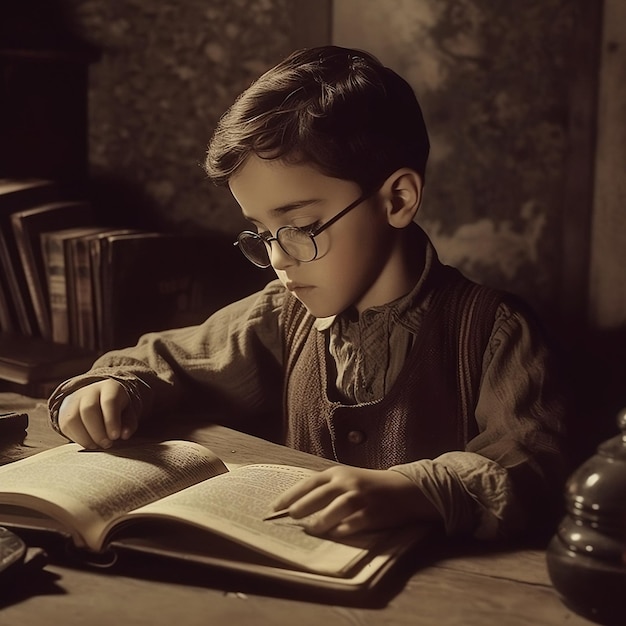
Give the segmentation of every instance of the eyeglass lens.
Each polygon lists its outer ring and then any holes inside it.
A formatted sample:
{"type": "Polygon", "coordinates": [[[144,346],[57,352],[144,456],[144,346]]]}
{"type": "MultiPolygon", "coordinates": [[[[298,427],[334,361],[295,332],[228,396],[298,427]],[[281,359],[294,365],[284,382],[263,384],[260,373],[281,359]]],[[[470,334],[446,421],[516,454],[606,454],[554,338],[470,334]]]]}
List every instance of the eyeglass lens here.
{"type": "Polygon", "coordinates": [[[268,267],[270,264],[269,256],[267,247],[264,241],[259,236],[249,232],[241,232],[238,237],[237,243],[240,249],[243,253],[251,262],[260,267],[268,267]]]}
{"type": "Polygon", "coordinates": [[[308,233],[296,228],[286,227],[279,230],[277,237],[279,243],[284,251],[295,259],[302,262],[308,262],[314,259],[317,253],[316,245],[313,239],[308,233]]]}

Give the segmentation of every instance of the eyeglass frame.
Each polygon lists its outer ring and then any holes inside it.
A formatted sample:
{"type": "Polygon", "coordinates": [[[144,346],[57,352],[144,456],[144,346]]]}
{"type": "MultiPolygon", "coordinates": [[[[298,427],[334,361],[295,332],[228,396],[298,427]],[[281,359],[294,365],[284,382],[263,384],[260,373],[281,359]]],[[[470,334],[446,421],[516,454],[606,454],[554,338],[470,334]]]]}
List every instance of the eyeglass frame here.
{"type": "Polygon", "coordinates": [[[308,263],[313,261],[317,258],[318,252],[318,248],[314,238],[324,231],[359,205],[376,193],[377,189],[361,195],[357,199],[326,222],[311,231],[296,226],[286,225],[279,228],[276,232],[276,236],[265,236],[256,232],[247,230],[241,231],[233,245],[238,246],[244,256],[254,265],[262,269],[267,269],[272,265],[270,255],[271,243],[275,240],[285,254],[296,261],[302,263],[308,263]],[[302,260],[298,259],[285,250],[279,239],[279,233],[286,229],[296,230],[308,236],[313,244],[315,252],[312,258],[308,260],[302,260]],[[240,244],[240,240],[243,235],[252,237],[261,240],[268,248],[268,256],[269,262],[262,265],[250,258],[246,253],[240,244]]]}

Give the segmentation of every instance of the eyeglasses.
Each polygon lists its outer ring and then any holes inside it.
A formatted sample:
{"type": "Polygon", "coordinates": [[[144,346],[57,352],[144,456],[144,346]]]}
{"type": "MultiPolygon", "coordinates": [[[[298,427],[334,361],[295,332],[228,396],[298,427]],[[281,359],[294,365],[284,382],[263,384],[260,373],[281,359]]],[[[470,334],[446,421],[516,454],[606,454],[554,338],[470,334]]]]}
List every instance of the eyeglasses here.
{"type": "Polygon", "coordinates": [[[284,252],[292,258],[300,262],[310,262],[316,259],[318,250],[315,238],[321,233],[375,193],[371,192],[361,196],[325,223],[312,230],[305,229],[293,226],[284,226],[278,229],[274,237],[269,234],[250,231],[244,231],[239,234],[237,240],[233,245],[237,245],[247,259],[260,268],[268,268],[271,264],[270,258],[271,242],[276,241],[284,252]]]}

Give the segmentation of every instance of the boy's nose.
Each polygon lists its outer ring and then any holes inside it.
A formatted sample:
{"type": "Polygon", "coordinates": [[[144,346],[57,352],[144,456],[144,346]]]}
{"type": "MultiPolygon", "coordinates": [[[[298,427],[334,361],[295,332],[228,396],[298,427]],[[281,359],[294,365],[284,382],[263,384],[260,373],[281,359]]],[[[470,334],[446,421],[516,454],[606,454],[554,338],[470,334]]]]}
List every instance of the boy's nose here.
{"type": "Polygon", "coordinates": [[[276,270],[283,270],[297,262],[285,252],[277,241],[272,241],[269,254],[272,267],[276,270]]]}

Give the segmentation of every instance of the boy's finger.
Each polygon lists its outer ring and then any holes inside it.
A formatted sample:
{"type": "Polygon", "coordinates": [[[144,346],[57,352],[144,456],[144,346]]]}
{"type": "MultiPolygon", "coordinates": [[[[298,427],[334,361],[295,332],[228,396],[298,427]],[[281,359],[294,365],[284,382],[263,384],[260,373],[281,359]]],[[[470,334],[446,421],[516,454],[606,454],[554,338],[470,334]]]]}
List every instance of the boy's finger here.
{"type": "Polygon", "coordinates": [[[316,488],[301,497],[289,506],[290,515],[297,519],[320,512],[328,507],[337,500],[338,497],[341,497],[340,492],[333,486],[327,484],[316,488]]]}
{"type": "Polygon", "coordinates": [[[324,534],[357,513],[362,507],[361,499],[353,492],[345,492],[335,497],[324,507],[319,509],[316,515],[307,526],[308,531],[315,534],[324,534]]]}
{"type": "Polygon", "coordinates": [[[272,506],[276,510],[287,508],[292,504],[299,500],[321,485],[326,483],[323,473],[320,473],[300,481],[285,491],[273,502],[272,506]]]}
{"type": "Polygon", "coordinates": [[[107,448],[111,446],[111,441],[108,437],[105,427],[100,402],[92,398],[87,399],[83,398],[80,403],[79,412],[82,423],[84,428],[91,439],[98,447],[107,448]]]}
{"type": "Polygon", "coordinates": [[[100,397],[100,402],[105,430],[109,440],[113,441],[120,438],[122,430],[122,414],[129,402],[127,394],[119,384],[115,383],[114,385],[107,386],[103,386],[100,397]]]}
{"type": "Polygon", "coordinates": [[[67,422],[63,430],[64,435],[80,445],[87,449],[97,449],[99,446],[93,440],[85,428],[80,419],[76,418],[67,422]]]}
{"type": "Polygon", "coordinates": [[[329,535],[334,538],[343,538],[363,531],[372,530],[372,525],[371,521],[363,509],[361,509],[341,520],[336,526],[329,530],[329,535]]]}

